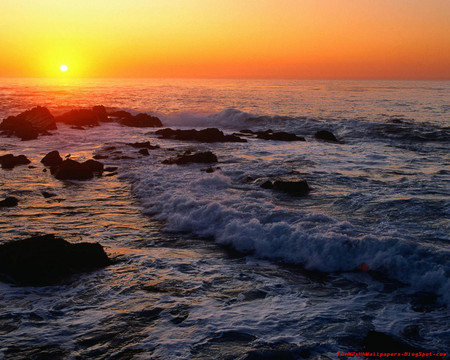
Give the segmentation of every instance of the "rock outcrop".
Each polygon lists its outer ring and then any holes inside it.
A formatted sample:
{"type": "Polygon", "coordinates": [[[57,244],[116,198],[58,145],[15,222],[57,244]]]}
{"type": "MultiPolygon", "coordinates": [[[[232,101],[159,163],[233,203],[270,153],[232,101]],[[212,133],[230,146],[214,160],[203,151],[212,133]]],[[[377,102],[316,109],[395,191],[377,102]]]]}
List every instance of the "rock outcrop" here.
{"type": "Polygon", "coordinates": [[[56,117],[55,120],[75,127],[90,126],[98,126],[100,122],[105,122],[109,121],[107,113],[103,106],[95,106],[91,109],[74,109],[70,111],[56,117]]]}
{"type": "Polygon", "coordinates": [[[180,140],[185,141],[195,141],[207,143],[220,142],[247,142],[247,140],[241,138],[235,135],[224,135],[223,132],[216,128],[209,128],[201,130],[194,130],[196,129],[188,130],[175,130],[168,128],[156,131],[156,134],[161,136],[161,138],[168,139],[180,140]]]}
{"type": "Polygon", "coordinates": [[[314,137],[318,139],[333,142],[338,142],[337,138],[335,136],[332,132],[325,130],[320,130],[315,133],[314,137]]]}
{"type": "Polygon", "coordinates": [[[22,141],[31,140],[38,138],[39,134],[47,134],[47,131],[57,129],[55,119],[48,109],[44,107],[37,106],[16,116],[10,116],[4,120],[0,125],[0,130],[6,135],[11,136],[11,135],[19,137],[22,141]]]}
{"type": "Polygon", "coordinates": [[[86,161],[82,163],[69,159],[65,159],[67,160],[62,161],[60,165],[51,169],[53,174],[57,179],[62,180],[88,180],[93,178],[95,174],[102,174],[104,165],[102,163],[92,159],[86,161]]]}
{"type": "Polygon", "coordinates": [[[161,127],[163,126],[160,119],[158,117],[152,116],[144,113],[140,113],[134,116],[133,117],[130,113],[131,116],[122,117],[118,118],[118,122],[123,125],[125,126],[132,127],[161,127]]]}
{"type": "Polygon", "coordinates": [[[7,155],[0,156],[0,163],[2,168],[5,169],[11,169],[19,165],[26,165],[32,162],[24,155],[15,156],[12,154],[5,154],[7,155]]]}
{"type": "Polygon", "coordinates": [[[63,160],[58,151],[55,150],[50,152],[46,155],[44,157],[41,161],[45,166],[59,166],[63,161],[63,160]]]}
{"type": "Polygon", "coordinates": [[[104,267],[110,264],[111,262],[100,244],[96,243],[79,243],[73,244],[66,241],[53,235],[45,235],[41,236],[36,236],[17,241],[10,242],[0,245],[0,273],[4,275],[4,279],[23,285],[31,285],[35,286],[50,285],[56,284],[60,281],[74,274],[104,267]]]}

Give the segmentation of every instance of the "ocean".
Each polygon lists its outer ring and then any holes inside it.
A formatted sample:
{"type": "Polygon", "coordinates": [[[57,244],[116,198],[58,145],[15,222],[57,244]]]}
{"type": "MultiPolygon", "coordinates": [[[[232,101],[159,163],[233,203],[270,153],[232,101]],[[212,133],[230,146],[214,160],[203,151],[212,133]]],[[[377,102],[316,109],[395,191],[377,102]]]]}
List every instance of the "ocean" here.
{"type": "Polygon", "coordinates": [[[362,351],[365,337],[371,331],[381,332],[414,347],[440,353],[450,349],[450,251],[449,247],[450,211],[450,82],[409,81],[146,79],[77,80],[65,79],[1,79],[0,84],[0,120],[40,105],[57,115],[73,109],[104,105],[108,111],[145,112],[160,118],[164,126],[174,129],[201,129],[215,127],[230,135],[244,129],[283,131],[305,137],[306,141],[290,142],[265,140],[250,136],[244,143],[207,143],[161,139],[154,128],[132,128],[109,122],[82,131],[60,123],[51,135],[28,141],[1,136],[0,154],[26,155],[34,167],[22,166],[0,171],[1,197],[16,196],[20,205],[0,211],[1,243],[37,234],[55,234],[72,242],[99,242],[116,262],[102,270],[81,274],[58,286],[26,287],[0,282],[0,359],[338,359],[342,353],[362,351]],[[60,181],[44,171],[40,159],[52,149],[79,161],[103,154],[105,166],[118,166],[117,176],[105,176],[86,181],[60,181]],[[168,165],[161,162],[185,151],[212,151],[219,159],[212,172],[205,172],[206,164],[168,165]],[[278,179],[305,179],[311,192],[301,197],[262,188],[261,183],[278,179]],[[147,141],[160,147],[144,157],[126,143],[147,141]],[[318,130],[331,130],[339,142],[326,142],[313,137],[318,130]],[[56,197],[43,198],[41,191],[54,192],[56,197]]]}

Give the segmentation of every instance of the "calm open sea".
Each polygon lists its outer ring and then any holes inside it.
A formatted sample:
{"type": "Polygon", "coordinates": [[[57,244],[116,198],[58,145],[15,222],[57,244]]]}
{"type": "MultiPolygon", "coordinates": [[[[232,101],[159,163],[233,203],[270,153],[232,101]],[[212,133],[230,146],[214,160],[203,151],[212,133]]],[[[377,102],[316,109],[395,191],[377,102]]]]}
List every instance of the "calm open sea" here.
{"type": "Polygon", "coordinates": [[[247,143],[218,143],[208,144],[159,139],[154,129],[130,128],[111,123],[80,131],[59,123],[53,135],[23,142],[15,138],[0,137],[0,154],[25,154],[37,168],[20,167],[0,171],[0,197],[17,196],[20,206],[0,211],[1,242],[39,233],[55,233],[68,240],[100,242],[117,263],[105,269],[76,277],[70,283],[49,287],[20,287],[0,282],[0,359],[29,359],[40,354],[49,359],[335,359],[338,352],[361,351],[363,339],[370,330],[381,331],[419,348],[442,352],[450,350],[449,310],[450,299],[449,200],[450,82],[247,80],[75,80],[1,79],[0,84],[0,120],[40,104],[56,115],[75,108],[103,105],[108,109],[147,113],[158,116],[166,127],[185,129],[216,127],[229,134],[243,129],[285,131],[306,137],[306,142],[283,142],[249,138],[247,143]],[[41,170],[40,158],[53,149],[74,159],[87,159],[99,153],[110,157],[102,161],[108,166],[119,166],[118,175],[84,182],[59,181],[41,170]],[[167,165],[161,161],[175,155],[174,151],[213,151],[220,160],[214,173],[203,172],[205,164],[167,165]],[[260,188],[260,183],[278,178],[306,179],[312,190],[306,197],[295,197],[260,188]],[[159,147],[144,158],[126,143],[148,140],[159,147]],[[331,130],[341,142],[329,143],[314,139],[316,130],[331,130]],[[114,146],[117,152],[132,159],[115,158],[107,148],[114,146]],[[40,193],[45,190],[58,194],[47,200],[40,193]]]}

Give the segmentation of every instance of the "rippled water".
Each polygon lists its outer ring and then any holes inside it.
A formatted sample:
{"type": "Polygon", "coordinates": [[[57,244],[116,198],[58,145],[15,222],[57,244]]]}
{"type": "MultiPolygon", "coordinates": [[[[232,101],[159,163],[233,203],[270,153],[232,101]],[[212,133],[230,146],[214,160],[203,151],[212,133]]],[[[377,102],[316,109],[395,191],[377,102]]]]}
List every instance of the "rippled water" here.
{"type": "Polygon", "coordinates": [[[247,143],[204,144],[158,139],[153,129],[135,129],[108,123],[82,132],[60,124],[53,135],[22,143],[13,138],[1,138],[0,153],[26,154],[35,168],[23,166],[0,171],[1,196],[15,196],[21,200],[17,208],[3,209],[0,221],[3,242],[36,233],[55,233],[70,241],[99,241],[117,262],[103,270],[77,276],[61,286],[33,288],[0,283],[0,355],[7,359],[28,359],[39,354],[45,358],[172,359],[337,358],[337,352],[358,351],[369,329],[395,335],[412,345],[436,351],[448,349],[449,255],[449,136],[450,87],[448,82],[173,80],[91,80],[72,82],[33,80],[5,80],[0,84],[1,118],[12,115],[36,105],[45,105],[55,114],[74,108],[102,104],[109,108],[148,112],[159,116],[165,125],[175,128],[218,127],[229,133],[246,128],[256,131],[268,129],[288,131],[306,137],[306,142],[286,143],[249,138],[247,143]],[[57,181],[44,169],[39,160],[52,149],[76,159],[87,159],[96,154],[108,155],[104,165],[119,166],[118,175],[98,178],[85,182],[57,181]],[[219,157],[218,170],[211,174],[201,171],[206,166],[198,164],[183,166],[161,164],[162,160],[186,150],[211,150],[219,157]],[[278,177],[306,178],[312,190],[306,198],[295,198],[259,188],[261,182],[278,177]],[[146,140],[161,146],[147,157],[140,157],[127,143],[146,140]],[[319,129],[331,129],[342,142],[337,144],[318,141],[312,135],[319,129]],[[45,200],[41,191],[55,192],[57,196],[45,200]],[[370,271],[359,271],[363,263],[370,271]]]}

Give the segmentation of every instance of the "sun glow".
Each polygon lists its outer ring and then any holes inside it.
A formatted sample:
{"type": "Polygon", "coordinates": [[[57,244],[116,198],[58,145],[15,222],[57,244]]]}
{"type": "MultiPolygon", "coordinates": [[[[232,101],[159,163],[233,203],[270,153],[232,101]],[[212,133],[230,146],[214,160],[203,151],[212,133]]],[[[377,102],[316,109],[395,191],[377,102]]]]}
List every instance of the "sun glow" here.
{"type": "Polygon", "coordinates": [[[66,72],[68,70],[68,66],[64,64],[63,63],[60,67],[60,69],[62,72],[66,72]]]}

